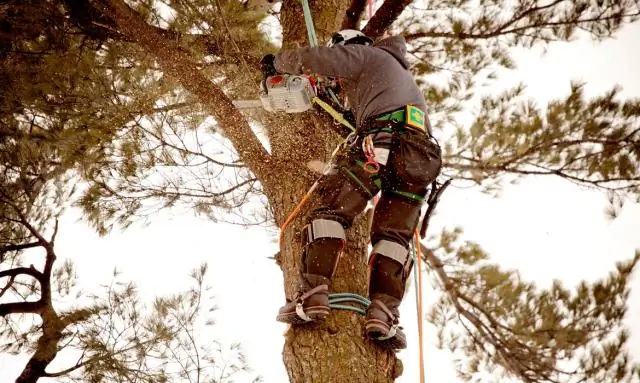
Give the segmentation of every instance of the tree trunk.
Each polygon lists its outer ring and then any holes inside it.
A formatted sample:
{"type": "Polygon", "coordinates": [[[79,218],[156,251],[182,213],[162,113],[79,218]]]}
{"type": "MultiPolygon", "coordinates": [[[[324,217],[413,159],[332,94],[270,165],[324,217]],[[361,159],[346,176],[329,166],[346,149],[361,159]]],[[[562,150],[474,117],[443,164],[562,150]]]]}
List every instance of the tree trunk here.
{"type": "MultiPolygon", "coordinates": [[[[291,382],[298,383],[316,382],[349,383],[391,382],[402,373],[402,365],[393,352],[382,350],[364,337],[363,316],[355,311],[333,310],[324,324],[308,326],[291,326],[286,333],[283,351],[283,360],[291,382]]],[[[285,115],[286,123],[274,124],[270,137],[273,155],[286,177],[278,178],[278,184],[268,189],[277,191],[278,195],[268,196],[280,227],[317,177],[306,171],[305,163],[312,159],[325,159],[338,141],[329,138],[330,126],[308,112],[304,116],[285,115]]],[[[347,292],[367,296],[367,260],[368,226],[364,214],[358,217],[353,225],[347,232],[348,245],[340,260],[336,273],[332,281],[331,292],[347,292]]],[[[302,244],[300,235],[305,216],[317,199],[313,197],[286,230],[279,260],[283,271],[285,293],[291,298],[297,285],[302,244]]],[[[311,11],[320,45],[333,33],[338,30],[350,2],[346,0],[320,1],[310,1],[311,11]]],[[[309,45],[300,1],[293,0],[283,2],[281,18],[285,48],[309,45]]]]}
{"type": "MultiPolygon", "coordinates": [[[[110,0],[111,16],[117,23],[121,31],[157,57],[165,72],[180,80],[185,88],[200,98],[225,128],[225,132],[254,174],[259,177],[277,223],[280,227],[317,177],[305,166],[311,159],[325,159],[338,142],[326,117],[310,112],[299,115],[285,114],[273,114],[265,118],[270,141],[271,155],[266,154],[242,117],[224,94],[210,83],[179,50],[176,44],[161,36],[121,0],[110,0]]],[[[354,383],[391,382],[402,373],[402,365],[393,352],[381,350],[363,337],[363,316],[355,312],[334,310],[325,324],[314,327],[290,328],[286,335],[283,358],[291,383],[311,382],[354,383]]],[[[332,292],[347,292],[366,296],[367,284],[367,257],[368,227],[362,214],[348,232],[348,246],[341,260],[332,282],[332,292]]],[[[292,297],[298,281],[298,269],[302,247],[300,235],[304,217],[314,202],[313,197],[287,229],[279,259],[283,272],[285,294],[292,297]]],[[[350,0],[310,0],[312,15],[319,42],[323,42],[339,28],[350,0]]],[[[282,5],[281,18],[285,48],[309,45],[301,3],[297,0],[285,0],[282,5]]]]}

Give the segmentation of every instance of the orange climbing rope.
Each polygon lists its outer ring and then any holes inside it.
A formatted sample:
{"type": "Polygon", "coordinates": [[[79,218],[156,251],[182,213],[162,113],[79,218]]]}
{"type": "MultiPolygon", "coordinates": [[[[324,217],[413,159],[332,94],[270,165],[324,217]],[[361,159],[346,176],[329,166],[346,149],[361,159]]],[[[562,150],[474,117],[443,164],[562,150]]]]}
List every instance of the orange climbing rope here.
{"type": "Polygon", "coordinates": [[[422,281],[421,264],[422,254],[420,244],[420,235],[418,230],[415,231],[416,260],[416,270],[418,277],[417,296],[418,294],[417,313],[419,318],[418,323],[419,351],[419,356],[420,382],[425,383],[424,366],[423,334],[422,319],[422,281]]]}
{"type": "Polygon", "coordinates": [[[279,238],[279,248],[282,249],[284,236],[287,227],[290,223],[296,216],[298,214],[302,207],[310,197],[313,192],[317,186],[319,181],[316,181],[289,215],[283,224],[280,229],[279,238]]]}

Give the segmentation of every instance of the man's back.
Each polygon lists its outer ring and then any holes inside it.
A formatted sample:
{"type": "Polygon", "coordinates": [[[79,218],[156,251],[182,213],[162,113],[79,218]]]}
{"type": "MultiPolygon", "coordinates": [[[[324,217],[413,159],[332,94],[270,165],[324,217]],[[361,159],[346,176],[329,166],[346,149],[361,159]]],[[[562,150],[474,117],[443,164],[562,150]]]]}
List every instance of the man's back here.
{"type": "MultiPolygon", "coordinates": [[[[275,66],[277,70],[289,73],[316,73],[324,76],[340,78],[348,101],[348,107],[352,108],[356,117],[356,121],[359,127],[366,118],[401,108],[406,105],[413,105],[427,113],[424,98],[408,68],[409,64],[406,58],[406,45],[403,36],[393,36],[377,42],[370,46],[355,44],[330,47],[309,47],[283,52],[276,57],[275,66]]],[[[426,126],[431,134],[430,125],[427,118],[426,126]]]]}

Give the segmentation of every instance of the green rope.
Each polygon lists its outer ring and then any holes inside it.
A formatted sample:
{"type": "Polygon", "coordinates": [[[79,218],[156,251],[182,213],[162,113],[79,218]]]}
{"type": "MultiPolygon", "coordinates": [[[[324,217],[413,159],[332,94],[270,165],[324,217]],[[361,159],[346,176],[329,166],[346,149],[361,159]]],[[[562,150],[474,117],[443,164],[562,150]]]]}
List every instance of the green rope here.
{"type": "Polygon", "coordinates": [[[311,46],[316,46],[318,45],[312,18],[311,13],[308,2],[308,0],[302,0],[304,17],[307,30],[308,34],[309,41],[311,46]]]}
{"type": "MultiPolygon", "coordinates": [[[[366,310],[372,302],[370,300],[357,294],[349,293],[334,293],[329,295],[329,306],[333,309],[340,309],[354,311],[364,315],[366,314],[366,310]],[[365,307],[363,308],[356,307],[349,305],[343,305],[339,303],[346,303],[347,302],[358,304],[365,307]]],[[[409,251],[415,267],[416,263],[417,256],[415,239],[414,237],[410,243],[409,251]]],[[[417,289],[418,286],[418,278],[417,273],[421,270],[414,270],[414,282],[417,289]]],[[[419,307],[418,294],[415,294],[417,307],[419,307]]],[[[418,315],[418,320],[421,320],[420,315],[418,315]]]]}
{"type": "Polygon", "coordinates": [[[338,309],[349,310],[357,312],[365,316],[366,310],[371,303],[368,299],[359,295],[350,293],[335,293],[329,295],[329,306],[333,309],[338,309]],[[346,302],[350,302],[358,304],[364,306],[364,308],[361,308],[348,305],[343,305],[338,303],[344,303],[346,302]]]}

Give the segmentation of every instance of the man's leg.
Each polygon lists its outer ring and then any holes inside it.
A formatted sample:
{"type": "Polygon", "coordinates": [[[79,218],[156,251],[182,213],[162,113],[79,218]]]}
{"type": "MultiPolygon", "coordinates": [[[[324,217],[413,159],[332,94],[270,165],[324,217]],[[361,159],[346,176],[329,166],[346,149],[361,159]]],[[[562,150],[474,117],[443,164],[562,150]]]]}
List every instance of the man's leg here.
{"type": "Polygon", "coordinates": [[[345,230],[351,226],[355,217],[365,209],[367,203],[379,190],[372,177],[362,169],[361,164],[364,158],[360,149],[356,146],[350,150],[346,158],[338,162],[332,171],[322,179],[319,190],[321,201],[318,207],[313,210],[307,218],[303,234],[304,245],[301,257],[300,286],[298,293],[280,309],[277,320],[286,323],[304,323],[323,319],[329,314],[328,295],[331,279],[335,271],[339,257],[346,243],[345,230]]]}
{"type": "Polygon", "coordinates": [[[384,347],[396,349],[406,348],[406,337],[399,325],[399,307],[404,296],[407,280],[413,267],[413,261],[409,254],[408,248],[419,220],[421,209],[428,187],[439,174],[441,166],[440,151],[438,147],[423,136],[408,134],[399,137],[393,150],[382,186],[383,193],[375,209],[371,232],[371,239],[373,247],[369,263],[369,296],[372,302],[367,312],[365,327],[367,335],[384,347]]]}

